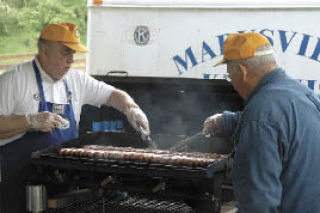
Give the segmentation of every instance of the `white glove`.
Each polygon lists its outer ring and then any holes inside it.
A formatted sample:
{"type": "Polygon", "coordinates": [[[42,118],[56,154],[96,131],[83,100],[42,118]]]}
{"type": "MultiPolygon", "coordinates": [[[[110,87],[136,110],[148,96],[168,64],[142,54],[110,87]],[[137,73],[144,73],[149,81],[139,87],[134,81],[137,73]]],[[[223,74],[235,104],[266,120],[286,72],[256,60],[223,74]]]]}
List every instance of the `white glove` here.
{"type": "Polygon", "coordinates": [[[68,128],[69,126],[69,121],[64,119],[59,115],[54,114],[50,112],[45,111],[35,114],[27,114],[26,116],[26,120],[30,127],[30,128],[38,131],[49,132],[53,129],[56,128],[68,128]]]}
{"type": "Polygon", "coordinates": [[[140,132],[144,136],[148,136],[150,135],[150,131],[149,124],[148,120],[144,112],[138,107],[130,107],[125,114],[127,115],[127,118],[130,123],[133,127],[135,129],[140,132]]]}
{"type": "Polygon", "coordinates": [[[222,114],[216,114],[214,115],[209,117],[204,121],[202,133],[204,135],[209,135],[213,133],[219,132],[220,130],[220,123],[222,119],[222,114]]]}

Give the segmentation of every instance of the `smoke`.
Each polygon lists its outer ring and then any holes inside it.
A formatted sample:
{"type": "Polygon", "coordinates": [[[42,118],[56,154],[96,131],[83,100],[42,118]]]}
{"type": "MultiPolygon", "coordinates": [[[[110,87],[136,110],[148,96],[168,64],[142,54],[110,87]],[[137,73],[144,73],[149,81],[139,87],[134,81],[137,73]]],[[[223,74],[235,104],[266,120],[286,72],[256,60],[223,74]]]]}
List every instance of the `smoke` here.
{"type": "MultiPolygon", "coordinates": [[[[111,84],[128,92],[147,115],[149,121],[151,132],[151,137],[158,144],[159,148],[165,149],[169,148],[179,141],[202,131],[204,119],[216,113],[220,113],[225,110],[234,111],[242,110],[242,99],[235,92],[230,84],[223,80],[187,79],[181,79],[144,78],[132,79],[127,79],[122,79],[118,82],[113,80],[111,84]]],[[[90,129],[92,120],[121,120],[124,122],[125,132],[138,134],[130,125],[123,114],[116,112],[108,107],[103,107],[97,113],[92,110],[86,110],[85,116],[81,115],[82,125],[80,124],[84,130],[90,129]]],[[[215,148],[211,145],[210,139],[205,139],[194,144],[191,151],[201,151],[214,152],[215,148]]],[[[219,140],[223,144],[222,140],[226,140],[228,144],[228,139],[223,139],[215,137],[215,141],[219,140]]]]}
{"type": "MultiPolygon", "coordinates": [[[[140,95],[135,95],[135,99],[147,115],[149,121],[153,139],[158,143],[159,147],[168,148],[184,138],[189,137],[201,131],[203,127],[203,123],[206,118],[216,113],[220,113],[225,110],[235,111],[241,109],[242,101],[232,88],[232,86],[224,81],[220,80],[178,79],[173,80],[143,91],[139,91],[140,95]],[[219,82],[219,84],[215,84],[215,82],[219,82]]],[[[195,151],[198,150],[206,150],[208,143],[199,143],[198,146],[194,146],[195,151]]],[[[217,138],[214,140],[222,140],[217,138]]]]}

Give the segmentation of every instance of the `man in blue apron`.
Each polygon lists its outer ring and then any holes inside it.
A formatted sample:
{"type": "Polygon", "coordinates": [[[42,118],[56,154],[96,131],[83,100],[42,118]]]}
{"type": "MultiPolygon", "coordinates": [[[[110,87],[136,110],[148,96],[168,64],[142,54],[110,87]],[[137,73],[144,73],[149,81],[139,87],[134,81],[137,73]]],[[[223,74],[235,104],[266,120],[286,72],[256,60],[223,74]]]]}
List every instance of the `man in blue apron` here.
{"type": "Polygon", "coordinates": [[[79,133],[77,129],[82,105],[87,104],[98,106],[105,105],[110,106],[124,113],[134,128],[146,134],[150,134],[148,119],[141,109],[127,93],[97,80],[79,71],[71,70],[74,52],[87,52],[86,48],[81,44],[77,26],[70,23],[49,24],[42,31],[38,43],[38,53],[33,60],[14,67],[0,77],[0,179],[0,213],[12,213],[25,212],[25,189],[24,180],[27,166],[30,161],[30,154],[34,151],[77,138],[79,133]]]}

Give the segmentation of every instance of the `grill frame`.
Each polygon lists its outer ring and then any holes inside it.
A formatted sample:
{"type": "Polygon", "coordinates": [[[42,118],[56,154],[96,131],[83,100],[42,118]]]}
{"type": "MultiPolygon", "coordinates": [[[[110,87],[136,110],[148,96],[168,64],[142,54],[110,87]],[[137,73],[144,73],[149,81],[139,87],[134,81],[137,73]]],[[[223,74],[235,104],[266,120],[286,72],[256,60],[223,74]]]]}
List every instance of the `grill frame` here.
{"type": "MultiPolygon", "coordinates": [[[[31,162],[33,165],[54,166],[63,169],[76,169],[80,168],[84,170],[103,172],[113,172],[127,174],[134,174],[136,170],[142,170],[145,175],[153,176],[174,177],[184,177],[187,179],[207,178],[218,172],[225,172],[230,170],[232,166],[232,159],[227,155],[220,154],[213,163],[207,167],[201,167],[199,166],[195,167],[183,165],[176,165],[155,163],[135,162],[120,160],[115,160],[84,158],[73,157],[71,156],[64,157],[58,154],[61,148],[68,148],[75,147],[79,148],[85,145],[112,145],[121,147],[118,141],[130,140],[132,145],[133,143],[136,148],[146,148],[147,146],[146,142],[142,140],[139,135],[135,134],[111,133],[113,132],[101,133],[97,133],[87,134],[77,139],[61,144],[55,145],[46,149],[32,153],[31,162]]],[[[127,145],[125,142],[121,145],[127,145]]]]}
{"type": "Polygon", "coordinates": [[[105,160],[71,157],[65,158],[58,154],[59,148],[78,147],[94,143],[93,138],[101,136],[101,133],[98,134],[88,135],[83,139],[74,140],[33,153],[32,158],[29,182],[37,182],[35,183],[46,185],[51,196],[62,192],[56,189],[75,187],[117,191],[124,191],[149,197],[156,196],[162,199],[168,197],[179,199],[188,202],[196,212],[208,212],[215,213],[220,212],[221,200],[221,186],[223,182],[227,177],[233,163],[228,156],[224,155],[208,167],[195,167],[176,165],[155,164],[139,162],[134,163],[126,161],[105,160]],[[103,186],[100,185],[107,177],[112,177],[116,183],[109,183],[103,186]],[[161,183],[165,183],[166,187],[158,189],[155,193],[153,190],[161,183]]]}
{"type": "MultiPolygon", "coordinates": [[[[149,145],[145,142],[141,141],[140,137],[131,126],[123,114],[111,108],[104,106],[100,108],[84,105],[82,110],[79,128],[80,139],[72,141],[33,153],[32,162],[28,181],[46,185],[50,197],[60,193],[64,194],[69,188],[84,188],[101,189],[105,192],[121,190],[139,194],[147,197],[158,196],[162,198],[171,197],[184,200],[197,212],[214,213],[220,212],[222,183],[228,180],[232,165],[232,159],[226,158],[205,168],[197,167],[195,168],[176,166],[129,164],[122,168],[118,166],[111,167],[100,165],[93,161],[86,161],[85,165],[79,164],[76,159],[62,160],[57,158],[53,161],[47,157],[41,155],[48,152],[57,153],[60,148],[78,147],[91,144],[121,146],[133,146],[137,148],[144,148],[149,145]],[[92,122],[97,121],[112,121],[115,120],[122,120],[124,125],[123,131],[131,134],[128,139],[121,137],[114,141],[113,135],[96,140],[98,136],[106,133],[87,134],[92,130],[92,122]],[[154,186],[161,182],[167,182],[168,188],[158,190],[155,194],[150,188],[142,189],[138,186],[134,186],[130,181],[134,179],[134,175],[139,177],[137,181],[149,183],[154,186]],[[109,183],[102,187],[100,183],[109,176],[115,178],[116,184],[109,183]],[[173,190],[168,190],[173,185],[173,190]]],[[[192,135],[201,131],[203,122],[207,117],[224,110],[235,111],[241,110],[243,105],[242,99],[234,90],[231,84],[223,80],[167,78],[99,76],[92,76],[98,79],[128,92],[148,116],[152,133],[151,137],[164,149],[168,149],[183,138],[174,138],[159,142],[156,136],[164,133],[170,135],[192,135]]],[[[189,151],[194,150],[202,152],[225,153],[229,153],[229,148],[223,148],[215,146],[216,144],[225,145],[228,141],[220,140],[220,143],[213,143],[206,141],[202,143],[195,143],[189,147],[189,151]],[[215,150],[224,150],[222,152],[215,150]]]]}

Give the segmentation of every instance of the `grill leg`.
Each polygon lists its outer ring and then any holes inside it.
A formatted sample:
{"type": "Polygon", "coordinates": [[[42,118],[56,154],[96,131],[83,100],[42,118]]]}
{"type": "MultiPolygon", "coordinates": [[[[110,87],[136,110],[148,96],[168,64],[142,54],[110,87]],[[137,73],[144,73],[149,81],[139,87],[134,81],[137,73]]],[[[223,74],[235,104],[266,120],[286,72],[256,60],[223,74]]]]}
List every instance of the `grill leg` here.
{"type": "Polygon", "coordinates": [[[221,209],[221,200],[222,184],[224,175],[222,174],[215,174],[215,175],[214,179],[210,179],[205,185],[207,188],[207,186],[211,186],[212,188],[208,190],[207,194],[206,199],[199,200],[194,204],[194,208],[196,213],[220,213],[221,209]]]}
{"type": "Polygon", "coordinates": [[[195,212],[198,213],[219,213],[220,211],[220,207],[217,208],[216,203],[208,200],[209,201],[202,200],[198,202],[197,203],[195,207],[195,212]]]}

